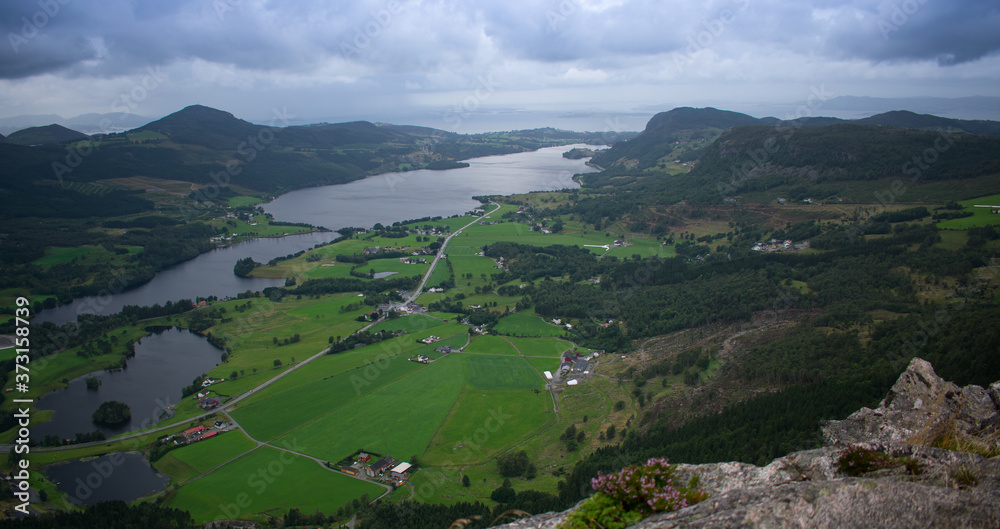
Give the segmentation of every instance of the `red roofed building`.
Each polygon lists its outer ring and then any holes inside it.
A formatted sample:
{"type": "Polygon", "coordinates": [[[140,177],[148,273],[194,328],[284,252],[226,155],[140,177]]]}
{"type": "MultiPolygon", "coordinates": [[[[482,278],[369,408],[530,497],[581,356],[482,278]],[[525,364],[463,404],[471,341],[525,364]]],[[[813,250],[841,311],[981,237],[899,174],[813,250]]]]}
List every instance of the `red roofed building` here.
{"type": "Polygon", "coordinates": [[[205,440],[216,436],[220,433],[219,432],[214,430],[206,433],[200,437],[200,440],[205,440]]]}
{"type": "Polygon", "coordinates": [[[188,435],[198,434],[205,430],[204,426],[199,425],[199,426],[189,429],[184,431],[183,434],[187,436],[188,435]]]}

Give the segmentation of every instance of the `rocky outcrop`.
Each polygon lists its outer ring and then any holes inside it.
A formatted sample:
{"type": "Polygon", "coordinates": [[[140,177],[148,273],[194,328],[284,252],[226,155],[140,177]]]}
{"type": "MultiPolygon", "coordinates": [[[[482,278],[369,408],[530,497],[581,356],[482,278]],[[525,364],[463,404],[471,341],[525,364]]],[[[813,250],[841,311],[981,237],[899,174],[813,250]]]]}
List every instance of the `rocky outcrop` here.
{"type": "Polygon", "coordinates": [[[1000,449],[1000,437],[997,433],[1000,423],[1000,382],[995,383],[988,389],[977,386],[967,386],[962,388],[937,376],[929,362],[915,358],[893,386],[889,393],[875,410],[864,408],[842,421],[834,421],[823,425],[824,438],[827,445],[874,444],[890,447],[918,444],[963,447],[982,452],[989,452],[1000,449]]]}
{"type": "MultiPolygon", "coordinates": [[[[843,421],[831,421],[823,424],[824,448],[794,453],[761,467],[736,462],[678,466],[685,474],[699,476],[702,489],[710,495],[706,501],[679,511],[653,516],[634,526],[638,529],[744,527],[778,528],[957,527],[1000,527],[1000,457],[987,457],[1000,453],[1000,382],[985,388],[975,386],[959,387],[938,377],[928,362],[915,358],[877,408],[859,410],[843,421]],[[852,477],[839,470],[838,459],[846,448],[859,445],[908,463],[852,477]]],[[[555,529],[568,513],[550,513],[503,526],[510,529],[555,529]]]]}

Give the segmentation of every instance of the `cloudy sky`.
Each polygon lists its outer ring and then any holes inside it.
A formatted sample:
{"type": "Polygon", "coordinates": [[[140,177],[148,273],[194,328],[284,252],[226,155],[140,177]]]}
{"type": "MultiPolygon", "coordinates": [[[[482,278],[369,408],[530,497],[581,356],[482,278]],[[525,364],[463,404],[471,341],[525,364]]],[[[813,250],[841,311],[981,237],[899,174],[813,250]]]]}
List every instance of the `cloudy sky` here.
{"type": "Polygon", "coordinates": [[[535,112],[631,119],[675,106],[708,104],[752,112],[755,105],[812,103],[820,116],[823,98],[844,95],[887,97],[1000,95],[1000,4],[995,0],[716,0],[702,1],[626,0],[351,0],[203,0],[199,1],[85,0],[13,0],[0,3],[0,115],[130,112],[155,118],[197,102],[261,123],[277,109],[305,121],[333,118],[412,122],[459,131],[481,117],[535,112]]]}

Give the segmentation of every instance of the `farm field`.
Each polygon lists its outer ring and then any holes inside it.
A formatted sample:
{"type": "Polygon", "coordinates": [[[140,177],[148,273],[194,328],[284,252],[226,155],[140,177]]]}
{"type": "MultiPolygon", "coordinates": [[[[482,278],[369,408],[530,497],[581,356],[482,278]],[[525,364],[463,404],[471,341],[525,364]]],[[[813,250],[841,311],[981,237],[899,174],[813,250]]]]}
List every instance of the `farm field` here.
{"type": "Polygon", "coordinates": [[[574,347],[571,342],[550,338],[523,338],[511,337],[507,339],[513,345],[525,356],[538,356],[558,358],[563,353],[570,351],[574,347]]]}
{"type": "MultiPolygon", "coordinates": [[[[361,447],[402,458],[415,454],[422,454],[459,397],[465,384],[464,364],[452,354],[442,359],[414,370],[408,374],[385,384],[343,406],[315,418],[301,427],[293,430],[278,439],[279,444],[286,441],[302,447],[301,452],[334,462],[361,447]]],[[[389,365],[402,364],[418,365],[411,362],[397,361],[389,365]]],[[[377,374],[372,385],[382,382],[377,374]]]]}
{"type": "Polygon", "coordinates": [[[35,260],[31,263],[46,269],[56,265],[67,264],[75,260],[78,265],[85,266],[106,263],[112,265],[116,263],[123,264],[127,262],[131,256],[144,250],[139,246],[122,246],[115,249],[124,249],[127,253],[119,255],[108,251],[101,247],[60,247],[47,249],[44,256],[35,260]]]}
{"type": "Polygon", "coordinates": [[[249,374],[255,370],[262,371],[274,367],[273,361],[278,360],[283,364],[295,363],[293,359],[303,360],[329,346],[329,336],[347,336],[364,325],[354,318],[368,312],[369,306],[345,313],[339,313],[339,307],[361,299],[348,294],[336,294],[314,299],[295,300],[289,297],[276,304],[265,298],[250,300],[253,306],[241,312],[234,308],[239,305],[245,305],[246,301],[236,300],[214,304],[210,307],[226,308],[230,321],[218,323],[207,330],[214,335],[226,337],[233,352],[228,361],[209,372],[211,376],[229,378],[230,371],[237,370],[249,374]],[[292,338],[296,333],[300,336],[299,342],[283,345],[285,339],[292,338]]]}
{"type": "Polygon", "coordinates": [[[959,202],[964,207],[964,211],[972,212],[973,216],[963,218],[946,220],[938,223],[937,225],[940,229],[951,230],[965,230],[971,227],[977,227],[991,225],[1000,225],[1000,214],[991,213],[994,208],[984,207],[974,207],[977,205],[985,205],[1000,206],[1000,195],[992,195],[959,202]]]}
{"type": "Polygon", "coordinates": [[[352,404],[357,400],[405,375],[417,370],[419,364],[407,361],[400,355],[385,362],[386,366],[382,369],[365,370],[357,368],[305,384],[295,386],[290,390],[279,393],[270,392],[256,398],[256,402],[232,412],[232,416],[257,440],[269,441],[326,414],[352,404]]]}
{"type": "Polygon", "coordinates": [[[158,470],[168,475],[177,483],[183,483],[257,446],[257,444],[249,439],[239,430],[224,433],[214,438],[192,444],[169,452],[152,465],[158,470]]]}
{"type": "Polygon", "coordinates": [[[269,447],[262,447],[219,469],[181,488],[166,501],[167,506],[190,511],[196,523],[206,523],[217,519],[234,518],[247,513],[275,511],[279,516],[292,506],[308,513],[317,511],[332,512],[347,502],[364,494],[374,498],[383,493],[385,488],[364,482],[324,468],[314,461],[269,447]]]}
{"type": "Polygon", "coordinates": [[[422,314],[413,314],[408,316],[392,319],[388,319],[374,326],[370,331],[374,333],[383,330],[404,330],[409,333],[420,332],[445,324],[442,320],[422,314]]]}
{"type": "Polygon", "coordinates": [[[531,358],[526,358],[526,361],[540,373],[544,371],[548,371],[555,373],[559,367],[562,360],[558,357],[547,358],[533,357],[531,358]]]}
{"type": "Polygon", "coordinates": [[[488,354],[518,356],[517,351],[513,348],[509,342],[502,337],[486,335],[475,338],[465,350],[466,353],[488,354]]]}
{"type": "MultiPolygon", "coordinates": [[[[530,390],[541,389],[543,385],[542,377],[527,363],[526,359],[517,357],[474,355],[461,355],[468,379],[468,386],[477,389],[519,389],[530,390]]],[[[453,353],[450,357],[456,357],[453,353]]]]}
{"type": "Polygon", "coordinates": [[[559,337],[564,336],[568,333],[563,328],[557,327],[551,324],[539,317],[522,314],[511,314],[500,319],[494,329],[498,333],[511,336],[550,336],[559,337]]]}
{"type": "Polygon", "coordinates": [[[515,445],[532,433],[544,428],[556,420],[551,411],[551,396],[546,392],[537,393],[522,389],[481,389],[471,388],[465,390],[421,459],[423,463],[438,466],[452,466],[484,463],[506,448],[515,445]]]}
{"type": "Polygon", "coordinates": [[[266,216],[261,214],[253,216],[252,220],[258,224],[252,226],[243,220],[235,219],[215,219],[209,223],[214,229],[225,228],[228,235],[236,234],[241,237],[249,236],[262,237],[272,237],[293,234],[303,233],[313,231],[312,229],[300,226],[272,225],[266,216]]]}

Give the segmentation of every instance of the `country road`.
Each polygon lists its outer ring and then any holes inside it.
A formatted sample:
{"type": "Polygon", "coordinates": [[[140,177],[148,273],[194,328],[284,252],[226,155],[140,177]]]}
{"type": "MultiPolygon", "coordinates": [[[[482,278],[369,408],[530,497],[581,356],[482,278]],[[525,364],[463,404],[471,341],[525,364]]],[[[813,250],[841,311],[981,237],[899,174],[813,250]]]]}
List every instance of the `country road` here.
{"type": "Polygon", "coordinates": [[[411,302],[421,295],[424,287],[431,276],[442,255],[446,255],[445,250],[451,239],[470,226],[487,218],[491,215],[499,210],[501,206],[494,202],[490,202],[497,207],[488,213],[475,219],[461,228],[448,235],[442,244],[421,281],[415,290],[406,300],[406,302],[411,302]]]}

